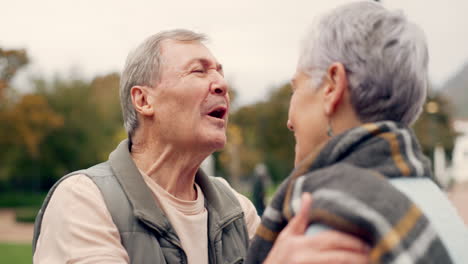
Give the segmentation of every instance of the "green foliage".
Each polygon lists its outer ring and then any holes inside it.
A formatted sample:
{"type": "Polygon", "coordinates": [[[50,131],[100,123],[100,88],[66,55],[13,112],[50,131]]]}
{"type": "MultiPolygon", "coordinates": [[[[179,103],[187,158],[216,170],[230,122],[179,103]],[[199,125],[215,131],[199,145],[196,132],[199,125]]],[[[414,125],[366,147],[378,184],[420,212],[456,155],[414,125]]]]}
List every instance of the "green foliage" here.
{"type": "Polygon", "coordinates": [[[34,81],[35,87],[34,93],[22,96],[8,108],[0,112],[0,119],[7,120],[7,126],[0,127],[0,137],[8,141],[0,141],[0,146],[7,150],[8,155],[0,155],[0,190],[7,189],[31,191],[40,190],[48,190],[58,178],[72,171],[85,168],[106,160],[109,153],[124,136],[118,95],[119,79],[119,74],[110,74],[96,78],[91,81],[57,78],[52,81],[38,79],[34,81]]]}
{"type": "Polygon", "coordinates": [[[28,244],[18,244],[4,243],[0,243],[0,250],[1,262],[4,263],[24,264],[28,264],[32,263],[32,246],[28,244]]]}
{"type": "MultiPolygon", "coordinates": [[[[245,177],[250,175],[253,169],[258,162],[264,162],[267,166],[274,182],[279,182],[288,176],[293,167],[294,157],[294,138],[292,134],[286,127],[291,89],[289,83],[272,90],[266,101],[244,106],[240,108],[230,116],[230,127],[236,127],[238,131],[236,137],[240,137],[238,151],[241,173],[241,177],[245,177]]],[[[225,150],[220,154],[221,162],[225,167],[229,167],[233,159],[232,157],[223,159],[223,155],[232,156],[228,145],[225,150]]],[[[233,139],[232,135],[228,134],[228,144],[233,139]]]]}
{"type": "Polygon", "coordinates": [[[451,160],[451,156],[453,151],[456,134],[452,125],[453,106],[447,98],[441,94],[433,94],[428,97],[420,117],[413,127],[414,130],[423,150],[424,154],[432,159],[433,157],[434,150],[437,145],[441,145],[444,149],[449,160],[451,160]]]}
{"type": "Polygon", "coordinates": [[[41,146],[42,154],[41,166],[48,171],[47,175],[52,175],[55,179],[71,171],[85,168],[106,160],[109,153],[115,146],[118,141],[117,135],[121,134],[122,124],[118,94],[119,75],[115,74],[95,78],[91,83],[80,80],[64,80],[58,79],[51,83],[42,82],[42,86],[38,88],[49,101],[53,109],[64,116],[64,126],[49,134],[41,146]]]}
{"type": "Polygon", "coordinates": [[[0,122],[5,125],[0,129],[0,145],[4,151],[0,156],[2,163],[0,170],[0,180],[9,182],[12,187],[23,185],[28,191],[33,183],[26,175],[33,175],[37,173],[34,169],[38,167],[37,165],[40,160],[40,146],[43,142],[45,137],[53,130],[63,125],[63,120],[61,115],[52,110],[44,97],[40,95],[28,94],[21,97],[18,102],[7,107],[0,114],[0,122]]]}
{"type": "Polygon", "coordinates": [[[42,203],[45,198],[47,193],[43,192],[43,193],[18,192],[13,192],[0,192],[0,208],[17,208],[30,206],[39,207],[42,203]]]}
{"type": "Polygon", "coordinates": [[[79,80],[55,80],[53,83],[47,84],[45,88],[40,88],[48,99],[53,108],[64,116],[64,127],[50,134],[46,141],[49,146],[45,149],[47,156],[54,156],[53,162],[59,160],[62,165],[64,172],[77,169],[84,168],[106,159],[109,152],[115,145],[115,135],[121,131],[122,123],[118,98],[118,87],[119,77],[115,74],[97,78],[90,83],[79,80]]]}
{"type": "Polygon", "coordinates": [[[0,130],[0,144],[19,145],[24,147],[32,159],[38,156],[38,147],[44,137],[52,130],[62,125],[63,123],[62,117],[52,110],[43,96],[34,94],[27,94],[22,96],[18,102],[10,107],[5,109],[0,116],[0,119],[7,129],[0,130]]]}

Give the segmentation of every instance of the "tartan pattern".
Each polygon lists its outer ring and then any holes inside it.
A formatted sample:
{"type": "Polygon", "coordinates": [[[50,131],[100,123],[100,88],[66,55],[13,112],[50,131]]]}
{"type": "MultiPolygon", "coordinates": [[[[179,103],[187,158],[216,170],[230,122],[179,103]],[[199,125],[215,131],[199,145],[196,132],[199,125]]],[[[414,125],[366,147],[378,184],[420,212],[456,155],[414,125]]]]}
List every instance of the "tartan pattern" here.
{"type": "Polygon", "coordinates": [[[314,200],[309,217],[310,224],[319,223],[337,230],[357,236],[369,244],[371,248],[370,257],[372,263],[452,263],[447,250],[428,220],[416,205],[392,185],[387,179],[399,177],[432,177],[429,161],[423,155],[412,131],[403,125],[389,121],[365,124],[352,129],[333,138],[319,151],[310,154],[291,174],[281,185],[262,217],[262,221],[250,246],[246,263],[262,263],[275,242],[277,236],[300,207],[300,197],[303,192],[311,192],[314,200]]]}

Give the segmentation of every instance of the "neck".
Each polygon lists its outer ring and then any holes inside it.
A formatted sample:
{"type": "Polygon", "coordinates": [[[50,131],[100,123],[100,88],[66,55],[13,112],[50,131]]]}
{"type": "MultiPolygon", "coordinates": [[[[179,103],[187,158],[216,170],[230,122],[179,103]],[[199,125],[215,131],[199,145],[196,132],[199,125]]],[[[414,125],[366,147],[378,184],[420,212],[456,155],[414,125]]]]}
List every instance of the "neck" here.
{"type": "Polygon", "coordinates": [[[362,125],[362,124],[350,103],[346,104],[342,104],[337,110],[335,114],[331,117],[330,118],[331,125],[335,134],[335,135],[340,134],[354,127],[356,127],[362,125]]]}
{"type": "Polygon", "coordinates": [[[169,193],[178,198],[184,200],[195,200],[197,196],[194,186],[196,173],[201,163],[210,153],[205,153],[199,150],[189,151],[187,147],[182,147],[153,139],[149,136],[140,137],[136,134],[133,140],[133,145],[131,150],[131,154],[136,165],[142,171],[169,193]]]}

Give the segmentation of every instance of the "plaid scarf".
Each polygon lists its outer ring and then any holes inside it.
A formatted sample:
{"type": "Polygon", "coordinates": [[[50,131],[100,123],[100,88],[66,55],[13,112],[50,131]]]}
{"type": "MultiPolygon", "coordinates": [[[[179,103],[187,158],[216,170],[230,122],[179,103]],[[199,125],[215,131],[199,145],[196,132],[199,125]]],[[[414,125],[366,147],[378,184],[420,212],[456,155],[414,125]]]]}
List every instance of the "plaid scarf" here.
{"type": "Polygon", "coordinates": [[[422,153],[418,144],[411,130],[404,126],[390,121],[370,123],[352,129],[333,138],[319,151],[310,154],[281,185],[263,215],[261,223],[249,249],[246,263],[262,263],[273,245],[277,236],[299,209],[301,193],[311,192],[314,200],[309,217],[311,224],[323,224],[336,230],[357,236],[371,246],[370,257],[372,263],[452,263],[448,253],[434,229],[422,212],[415,204],[393,186],[387,179],[398,177],[432,177],[429,163],[422,153]]]}

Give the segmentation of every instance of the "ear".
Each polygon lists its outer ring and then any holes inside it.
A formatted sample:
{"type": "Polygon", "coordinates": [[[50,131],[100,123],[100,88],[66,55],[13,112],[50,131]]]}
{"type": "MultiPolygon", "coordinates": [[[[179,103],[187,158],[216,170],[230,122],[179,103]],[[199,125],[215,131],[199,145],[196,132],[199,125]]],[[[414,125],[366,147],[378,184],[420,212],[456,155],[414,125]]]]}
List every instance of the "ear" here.
{"type": "Polygon", "coordinates": [[[152,102],[153,102],[153,96],[148,90],[149,88],[145,86],[136,86],[132,87],[130,92],[132,100],[135,110],[139,113],[144,116],[150,116],[154,114],[154,110],[152,102]]]}
{"type": "Polygon", "coordinates": [[[348,88],[348,84],[346,71],[342,63],[334,62],[336,63],[331,64],[327,71],[328,84],[324,90],[324,106],[325,113],[328,117],[333,114],[342,102],[344,99],[344,95],[348,88]]]}

